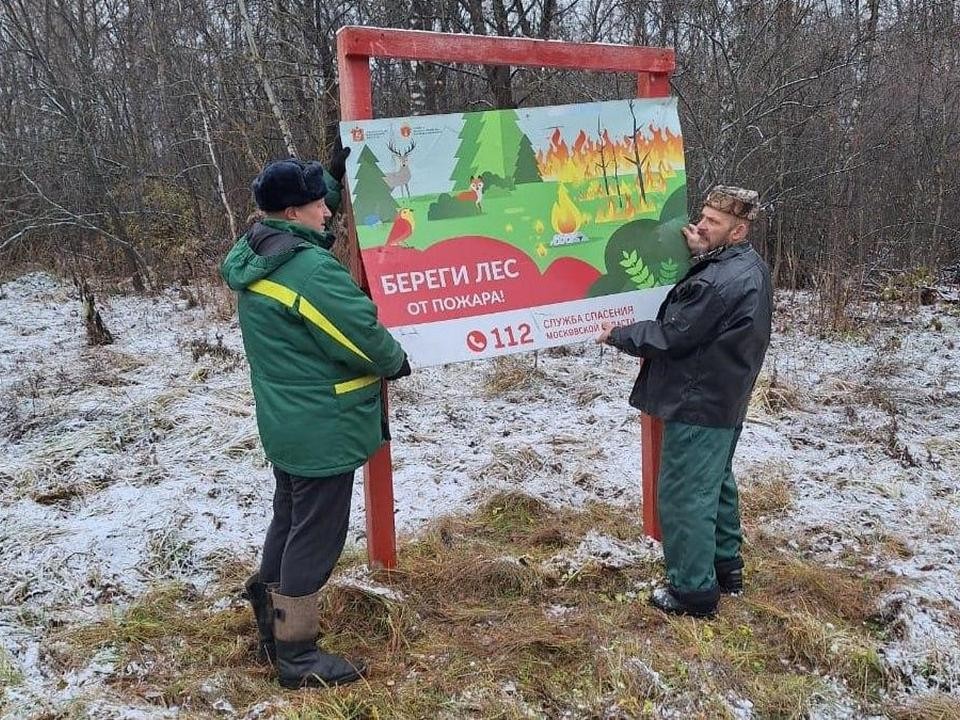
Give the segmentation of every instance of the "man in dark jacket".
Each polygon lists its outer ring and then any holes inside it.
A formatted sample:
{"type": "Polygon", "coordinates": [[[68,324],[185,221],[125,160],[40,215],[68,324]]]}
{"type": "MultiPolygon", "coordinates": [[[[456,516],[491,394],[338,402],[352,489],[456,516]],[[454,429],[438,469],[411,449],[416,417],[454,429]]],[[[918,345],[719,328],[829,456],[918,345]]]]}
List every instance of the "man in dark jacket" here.
{"type": "Polygon", "coordinates": [[[739,593],[742,589],[741,529],[732,460],[753,388],[768,346],[771,328],[772,294],[769,269],[745,238],[759,210],[757,192],[719,185],[708,194],[699,223],[682,228],[693,257],[690,270],[667,295],[655,319],[621,327],[605,324],[598,340],[645,359],[630,397],[630,405],[665,421],[657,500],[669,586],[655,590],[650,602],[665,612],[698,616],[714,615],[721,592],[739,593]]]}
{"type": "Polygon", "coordinates": [[[338,149],[326,170],[318,163],[289,159],[268,164],[253,183],[253,195],[265,216],[238,240],[221,265],[221,275],[238,294],[239,321],[251,376],[259,434],[276,479],[272,520],[265,539],[260,570],[245,584],[259,630],[261,655],[276,663],[280,682],[284,687],[324,686],[357,680],[365,670],[363,664],[319,651],[316,642],[319,634],[318,597],[344,547],[348,527],[354,474],[384,441],[380,382],[410,373],[406,355],[398,343],[378,321],[376,308],[330,251],[334,238],[326,224],[339,203],[347,150],[338,149]]]}

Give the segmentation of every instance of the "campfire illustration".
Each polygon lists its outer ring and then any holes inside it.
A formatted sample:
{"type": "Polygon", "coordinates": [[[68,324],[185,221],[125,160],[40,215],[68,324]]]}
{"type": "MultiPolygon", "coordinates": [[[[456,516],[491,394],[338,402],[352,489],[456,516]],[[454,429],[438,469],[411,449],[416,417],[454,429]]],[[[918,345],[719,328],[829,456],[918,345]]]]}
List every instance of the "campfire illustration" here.
{"type": "Polygon", "coordinates": [[[572,200],[565,186],[561,183],[558,187],[558,199],[554,202],[551,214],[551,220],[555,233],[550,242],[550,246],[558,246],[581,243],[588,239],[579,230],[584,221],[583,216],[572,200]]]}

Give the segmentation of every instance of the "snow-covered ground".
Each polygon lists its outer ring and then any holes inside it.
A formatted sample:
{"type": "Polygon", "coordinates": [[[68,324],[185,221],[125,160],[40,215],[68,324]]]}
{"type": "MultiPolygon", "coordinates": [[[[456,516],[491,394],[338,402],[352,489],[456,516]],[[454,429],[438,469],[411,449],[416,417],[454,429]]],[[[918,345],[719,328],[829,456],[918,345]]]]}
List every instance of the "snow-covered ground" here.
{"type": "MultiPolygon", "coordinates": [[[[39,707],[58,708],[80,694],[96,698],[100,665],[66,676],[47,658],[44,644],[55,627],[95,618],[111,603],[126,603],[159,579],[182,578],[202,586],[226,558],[253,561],[269,519],[272,478],[259,447],[238,326],[224,315],[211,290],[204,307],[195,306],[175,289],[153,298],[119,296],[102,299],[102,313],[117,342],[105,348],[87,348],[74,288],[47,275],[33,274],[0,285],[0,676],[17,677],[0,698],[0,713],[18,718],[39,707]]],[[[775,332],[764,375],[775,378],[768,403],[756,403],[742,437],[735,465],[743,484],[774,475],[788,480],[794,501],[789,513],[768,520],[767,529],[790,540],[796,551],[829,562],[855,555],[901,576],[903,583],[881,601],[893,632],[882,650],[904,693],[960,690],[960,335],[957,304],[867,313],[862,333],[844,340],[823,340],[807,329],[803,296],[780,297],[775,332]],[[895,561],[879,550],[892,544],[901,549],[895,561]]],[[[493,364],[474,363],[422,370],[395,385],[391,412],[398,529],[410,533],[432,517],[476,505],[478,499],[504,486],[562,505],[595,499],[626,504],[639,500],[639,421],[625,401],[638,365],[634,359],[586,344],[541,354],[523,387],[499,394],[486,391],[493,364]]],[[[363,543],[363,493],[358,473],[349,543],[363,543]]],[[[160,717],[160,710],[107,710],[96,716],[160,717]]]]}

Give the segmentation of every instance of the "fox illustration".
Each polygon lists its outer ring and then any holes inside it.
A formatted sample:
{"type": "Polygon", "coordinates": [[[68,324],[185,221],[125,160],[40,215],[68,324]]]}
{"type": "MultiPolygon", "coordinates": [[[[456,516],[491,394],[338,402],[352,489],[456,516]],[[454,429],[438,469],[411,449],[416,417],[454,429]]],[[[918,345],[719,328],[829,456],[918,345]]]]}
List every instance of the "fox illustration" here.
{"type": "Polygon", "coordinates": [[[475,202],[478,209],[482,212],[482,201],[484,185],[483,179],[479,176],[470,178],[470,189],[459,193],[456,197],[458,200],[475,202]]]}

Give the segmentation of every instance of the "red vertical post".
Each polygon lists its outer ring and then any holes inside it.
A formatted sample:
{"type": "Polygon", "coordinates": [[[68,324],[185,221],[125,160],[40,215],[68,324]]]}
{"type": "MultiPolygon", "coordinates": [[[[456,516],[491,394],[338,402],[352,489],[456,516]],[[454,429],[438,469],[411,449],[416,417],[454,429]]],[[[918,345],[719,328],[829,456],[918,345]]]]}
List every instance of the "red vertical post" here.
{"type": "Polygon", "coordinates": [[[657,503],[657,482],[661,459],[663,428],[663,421],[653,416],[641,414],[641,455],[642,477],[642,514],[644,533],[657,540],[661,540],[661,530],[659,522],[657,503]]]}
{"type": "MultiPolygon", "coordinates": [[[[368,461],[363,469],[368,564],[372,567],[392,569],[397,566],[392,463],[390,442],[383,445],[368,461]]],[[[341,118],[346,121],[373,118],[372,91],[370,76],[369,57],[362,55],[348,55],[343,45],[338,42],[338,54],[340,81],[341,118]]],[[[362,263],[355,225],[348,224],[350,251],[350,269],[361,288],[367,291],[369,287],[362,263]]],[[[388,412],[388,385],[383,382],[382,395],[384,414],[388,412]]],[[[343,193],[344,209],[349,212],[349,191],[343,193]]]]}
{"type": "MultiPolygon", "coordinates": [[[[657,487],[661,458],[663,430],[663,421],[659,418],[645,414],[641,414],[641,463],[642,485],[642,520],[645,534],[657,540],[662,538],[657,505],[657,487]]],[[[669,77],[668,73],[640,72],[637,78],[637,96],[642,98],[649,97],[664,97],[669,95],[669,77]]]]}
{"type": "Polygon", "coordinates": [[[642,98],[651,97],[650,90],[650,84],[651,80],[649,72],[640,72],[637,77],[637,97],[642,98]]]}

